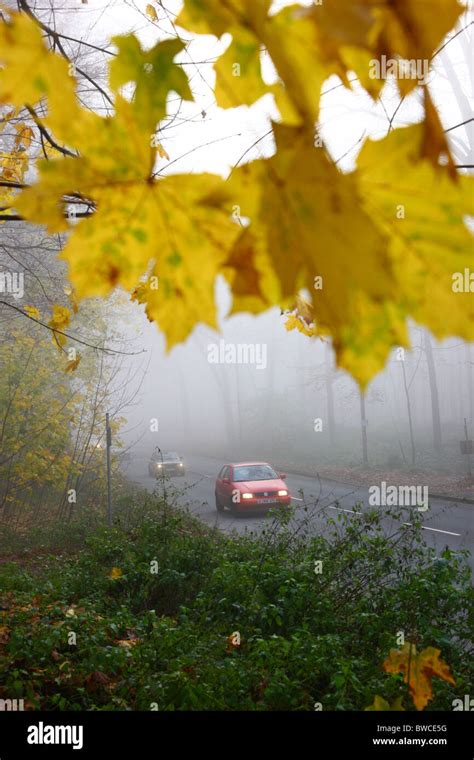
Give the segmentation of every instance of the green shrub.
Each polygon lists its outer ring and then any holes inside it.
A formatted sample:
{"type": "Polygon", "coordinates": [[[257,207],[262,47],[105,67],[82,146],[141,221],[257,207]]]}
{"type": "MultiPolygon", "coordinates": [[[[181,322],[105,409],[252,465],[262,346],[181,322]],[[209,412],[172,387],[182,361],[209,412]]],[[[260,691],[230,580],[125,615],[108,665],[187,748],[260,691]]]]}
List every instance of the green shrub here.
{"type": "Polygon", "coordinates": [[[115,528],[81,525],[75,540],[57,556],[58,536],[35,536],[42,553],[35,554],[32,536],[14,547],[21,560],[0,565],[4,633],[0,640],[0,696],[28,698],[30,706],[44,709],[277,710],[313,710],[316,702],[326,710],[360,710],[371,704],[376,693],[391,702],[403,695],[405,709],[414,709],[402,679],[386,674],[380,666],[401,631],[420,648],[432,645],[440,649],[456,680],[456,686],[434,679],[434,698],[427,709],[451,709],[452,699],[472,689],[472,588],[465,554],[446,551],[438,558],[422,541],[418,514],[410,515],[411,527],[401,527],[397,511],[370,513],[357,520],[345,514],[335,519],[318,516],[325,535],[314,535],[296,528],[291,513],[273,518],[262,536],[229,536],[209,529],[188,514],[149,499],[125,505],[115,528]],[[237,631],[241,638],[238,646],[228,638],[237,631]],[[73,631],[78,639],[74,646],[67,637],[73,631]],[[158,574],[150,571],[153,561],[158,562],[158,574]],[[322,572],[317,574],[315,562],[322,562],[322,572]]]}

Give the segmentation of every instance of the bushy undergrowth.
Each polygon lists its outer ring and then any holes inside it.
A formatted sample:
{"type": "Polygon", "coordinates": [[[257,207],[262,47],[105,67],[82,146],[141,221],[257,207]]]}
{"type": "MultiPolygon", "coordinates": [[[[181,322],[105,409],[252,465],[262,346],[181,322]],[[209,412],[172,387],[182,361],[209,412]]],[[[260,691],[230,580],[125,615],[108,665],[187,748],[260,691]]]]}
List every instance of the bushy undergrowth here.
{"type": "Polygon", "coordinates": [[[405,709],[415,709],[401,676],[387,675],[381,666],[401,631],[421,649],[430,645],[439,648],[456,681],[455,686],[434,678],[434,696],[427,709],[452,709],[452,700],[472,691],[472,592],[466,558],[447,551],[438,559],[422,542],[416,514],[410,517],[413,527],[400,527],[399,515],[374,513],[356,519],[347,514],[335,520],[318,515],[324,534],[311,536],[290,515],[268,520],[268,529],[258,537],[227,536],[210,529],[187,514],[149,499],[144,503],[123,504],[115,529],[77,524],[17,540],[15,560],[0,565],[2,624],[0,628],[0,698],[25,698],[30,709],[313,710],[316,702],[325,710],[362,710],[379,694],[390,702],[402,695],[405,709]]]}

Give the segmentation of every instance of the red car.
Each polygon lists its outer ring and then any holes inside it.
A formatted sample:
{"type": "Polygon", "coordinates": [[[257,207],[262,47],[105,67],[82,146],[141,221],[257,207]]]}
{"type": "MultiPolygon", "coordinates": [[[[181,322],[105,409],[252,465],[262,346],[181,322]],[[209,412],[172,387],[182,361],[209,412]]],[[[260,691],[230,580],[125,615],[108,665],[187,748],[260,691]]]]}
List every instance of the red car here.
{"type": "Polygon", "coordinates": [[[227,507],[234,512],[245,512],[287,506],[291,503],[291,496],[284,481],[286,475],[282,473],[278,474],[267,462],[247,462],[246,463],[228,464],[222,467],[216,480],[215,492],[216,506],[217,510],[221,512],[227,507]]]}

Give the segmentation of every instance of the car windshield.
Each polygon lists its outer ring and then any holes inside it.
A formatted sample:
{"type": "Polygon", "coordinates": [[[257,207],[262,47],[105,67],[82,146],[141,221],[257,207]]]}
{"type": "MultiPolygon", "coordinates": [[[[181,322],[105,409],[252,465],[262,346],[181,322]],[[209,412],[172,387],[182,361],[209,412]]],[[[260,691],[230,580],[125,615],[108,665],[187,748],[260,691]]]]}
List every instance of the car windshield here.
{"type": "Polygon", "coordinates": [[[163,460],[166,461],[175,461],[179,459],[178,453],[174,452],[165,452],[163,455],[163,460]]]}
{"type": "Polygon", "coordinates": [[[251,465],[234,467],[234,476],[233,478],[234,482],[267,480],[276,479],[279,477],[270,465],[264,464],[258,465],[251,465]]]}

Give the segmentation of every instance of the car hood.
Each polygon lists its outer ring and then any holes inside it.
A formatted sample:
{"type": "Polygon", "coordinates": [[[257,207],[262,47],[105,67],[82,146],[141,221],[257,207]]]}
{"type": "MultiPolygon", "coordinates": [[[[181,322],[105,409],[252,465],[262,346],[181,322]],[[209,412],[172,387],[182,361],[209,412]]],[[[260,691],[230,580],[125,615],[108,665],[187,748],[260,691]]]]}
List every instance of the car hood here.
{"type": "Polygon", "coordinates": [[[235,486],[238,487],[243,491],[251,492],[256,491],[267,491],[288,490],[288,487],[282,479],[272,479],[268,480],[246,481],[235,481],[235,486]]]}

